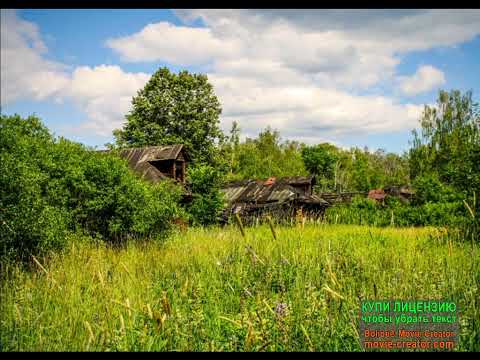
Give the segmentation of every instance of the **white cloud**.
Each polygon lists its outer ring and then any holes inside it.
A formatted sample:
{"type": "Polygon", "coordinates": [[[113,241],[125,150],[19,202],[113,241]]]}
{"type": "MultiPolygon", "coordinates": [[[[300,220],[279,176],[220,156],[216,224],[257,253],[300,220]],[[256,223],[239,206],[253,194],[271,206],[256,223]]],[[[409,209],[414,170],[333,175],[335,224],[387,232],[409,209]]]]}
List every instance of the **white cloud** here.
{"type": "Polygon", "coordinates": [[[231,54],[235,51],[235,44],[231,42],[225,44],[219,39],[213,36],[210,29],[206,28],[193,28],[189,27],[175,26],[167,22],[161,22],[145,26],[140,32],[132,35],[120,38],[107,40],[107,45],[119,53],[125,61],[152,61],[161,59],[173,63],[183,65],[189,65],[207,62],[212,58],[222,57],[231,54]]]}
{"type": "Polygon", "coordinates": [[[61,103],[66,99],[73,100],[80,108],[84,110],[88,118],[81,128],[105,136],[110,136],[112,129],[119,127],[124,120],[124,115],[129,111],[132,98],[136,93],[148,80],[150,75],[143,73],[126,73],[117,65],[102,65],[91,68],[86,66],[78,67],[70,71],[66,65],[44,59],[48,50],[42,41],[38,28],[32,23],[19,19],[15,12],[2,10],[1,77],[2,106],[18,99],[27,99],[32,98],[38,100],[53,97],[55,103],[61,103]]]}
{"type": "Polygon", "coordinates": [[[85,111],[89,119],[83,126],[83,128],[92,130],[97,134],[105,136],[109,136],[114,128],[120,127],[125,120],[124,116],[130,109],[132,97],[143,87],[150,77],[150,75],[143,73],[126,73],[119,66],[102,65],[92,68],[84,66],[76,68],[72,75],[71,81],[65,90],[67,95],[79,104],[85,111]]]}
{"type": "Polygon", "coordinates": [[[425,65],[418,68],[415,74],[409,77],[399,77],[400,82],[400,86],[403,93],[410,96],[418,94],[429,91],[441,85],[442,85],[446,82],[444,73],[440,70],[432,66],[428,65],[425,65]]]}
{"type": "Polygon", "coordinates": [[[382,96],[355,96],[339,90],[318,88],[314,86],[304,87],[287,86],[281,87],[269,86],[258,81],[250,80],[239,81],[236,77],[219,78],[214,76],[210,78],[221,100],[223,107],[222,123],[224,130],[229,131],[232,121],[237,120],[246,136],[255,136],[259,130],[269,125],[279,130],[283,136],[307,142],[314,142],[327,137],[331,139],[348,134],[364,135],[368,133],[376,133],[400,131],[414,128],[420,116],[424,106],[409,104],[401,104],[390,98],[382,96]],[[230,84],[237,84],[233,88],[230,84]]]}
{"type": "MultiPolygon", "coordinates": [[[[181,66],[208,66],[208,74],[223,107],[222,127],[228,131],[232,121],[237,120],[246,135],[252,136],[267,125],[279,129],[284,137],[313,142],[348,134],[381,133],[411,129],[415,126],[423,107],[413,104],[403,104],[400,99],[378,95],[360,95],[366,90],[398,85],[407,95],[425,91],[446,82],[443,73],[432,67],[422,67],[411,77],[396,77],[396,68],[406,53],[444,46],[452,46],[471,39],[480,33],[480,11],[475,10],[229,10],[176,10],[177,14],[184,20],[184,25],[177,26],[164,21],[147,25],[139,32],[123,37],[107,39],[106,44],[128,62],[145,62],[162,61],[181,66]],[[192,27],[191,22],[199,17],[207,27],[192,27]]],[[[79,67],[70,71],[62,64],[46,60],[47,50],[35,25],[17,18],[14,13],[5,12],[8,22],[4,26],[2,10],[2,104],[22,97],[72,99],[86,112],[88,119],[82,128],[107,136],[124,121],[123,115],[129,111],[131,98],[150,76],[144,73],[127,73],[118,66],[79,67]],[[4,66],[4,56],[10,65],[4,66]]]]}
{"type": "Polygon", "coordinates": [[[58,96],[60,91],[69,80],[65,65],[45,59],[43,55],[46,51],[46,47],[42,41],[37,26],[30,22],[24,21],[18,18],[14,11],[2,9],[0,25],[1,29],[1,105],[6,104],[20,98],[32,98],[40,100],[52,96],[58,96]]]}
{"type": "MultiPolygon", "coordinates": [[[[475,9],[467,10],[339,10],[312,9],[306,10],[177,10],[177,14],[187,21],[199,18],[211,29],[211,35],[222,40],[225,44],[234,41],[241,54],[237,52],[232,53],[232,59],[247,58],[254,67],[256,62],[274,59],[286,67],[312,76],[321,86],[330,85],[345,87],[367,88],[379,82],[393,80],[395,68],[401,60],[402,56],[412,51],[421,51],[442,46],[452,46],[472,39],[480,33],[480,11],[475,9]]],[[[223,57],[217,64],[224,61],[223,57]]]]}
{"type": "MultiPolygon", "coordinates": [[[[401,103],[398,99],[381,96],[352,95],[381,84],[393,87],[398,81],[395,72],[403,54],[413,51],[426,50],[440,46],[451,46],[471,39],[480,33],[480,10],[403,10],[399,11],[379,10],[222,10],[176,10],[186,25],[175,26],[164,23],[150,24],[141,31],[129,36],[110,40],[106,43],[128,61],[143,61],[154,60],[172,62],[179,64],[210,64],[209,77],[223,106],[222,125],[226,131],[233,120],[237,120],[247,134],[253,135],[267,124],[280,129],[285,136],[308,139],[352,133],[385,132],[406,130],[415,127],[423,106],[401,103]],[[199,17],[207,28],[188,27],[199,17]]],[[[426,91],[445,82],[443,74],[431,67],[421,68],[411,79],[402,79],[402,88],[409,93],[426,91]]]]}

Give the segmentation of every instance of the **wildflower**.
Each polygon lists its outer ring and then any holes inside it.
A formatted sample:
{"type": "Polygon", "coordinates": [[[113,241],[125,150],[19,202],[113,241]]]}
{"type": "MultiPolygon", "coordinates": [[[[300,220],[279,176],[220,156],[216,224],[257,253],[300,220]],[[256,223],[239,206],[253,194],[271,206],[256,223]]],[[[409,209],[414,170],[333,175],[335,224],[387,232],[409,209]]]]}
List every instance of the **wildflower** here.
{"type": "Polygon", "coordinates": [[[275,312],[278,316],[282,317],[286,316],[287,312],[287,307],[288,307],[286,303],[278,303],[275,308],[275,312]]]}

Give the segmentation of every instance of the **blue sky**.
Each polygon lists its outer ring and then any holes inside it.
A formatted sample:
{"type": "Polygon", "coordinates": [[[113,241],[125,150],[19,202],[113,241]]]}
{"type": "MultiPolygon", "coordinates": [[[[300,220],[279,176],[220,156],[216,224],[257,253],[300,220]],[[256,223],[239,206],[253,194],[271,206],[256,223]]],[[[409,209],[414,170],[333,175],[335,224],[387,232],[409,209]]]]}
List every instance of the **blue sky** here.
{"type": "Polygon", "coordinates": [[[131,98],[159,67],[166,66],[176,72],[183,69],[208,74],[223,107],[221,126],[227,132],[233,120],[239,121],[243,136],[254,136],[268,125],[279,130],[283,138],[311,143],[329,141],[344,146],[365,146],[399,152],[407,149],[412,128],[416,126],[423,104],[434,104],[439,89],[472,90],[478,100],[480,77],[480,12],[476,10],[415,10],[409,11],[349,10],[319,10],[306,12],[302,10],[119,10],[2,10],[2,59],[1,66],[2,114],[37,114],[54,133],[98,148],[113,140],[110,131],[121,126],[130,107],[131,98]]]}

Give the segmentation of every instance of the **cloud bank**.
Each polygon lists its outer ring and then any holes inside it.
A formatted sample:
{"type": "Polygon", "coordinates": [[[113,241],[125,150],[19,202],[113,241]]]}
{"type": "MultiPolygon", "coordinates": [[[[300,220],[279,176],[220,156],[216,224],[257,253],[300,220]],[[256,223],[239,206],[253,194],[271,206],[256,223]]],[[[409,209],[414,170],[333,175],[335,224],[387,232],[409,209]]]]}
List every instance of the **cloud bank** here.
{"type": "MultiPolygon", "coordinates": [[[[431,90],[446,83],[445,74],[431,65],[420,66],[411,76],[398,76],[396,71],[404,56],[411,52],[456,45],[471,40],[480,33],[480,11],[472,10],[187,10],[175,11],[184,24],[179,26],[164,21],[148,24],[138,32],[127,36],[106,39],[105,44],[115,52],[123,62],[142,63],[165,62],[185,67],[194,66],[207,72],[223,107],[222,126],[227,131],[233,120],[238,121],[245,135],[253,136],[266,125],[279,129],[283,136],[311,143],[323,139],[352,134],[381,133],[409,130],[416,125],[423,106],[372,90],[383,87],[410,97],[431,90]],[[203,27],[194,26],[194,21],[200,19],[203,27]]],[[[131,97],[148,81],[149,74],[124,72],[120,66],[81,67],[70,70],[63,65],[46,59],[46,50],[36,25],[19,19],[14,13],[2,11],[2,105],[24,96],[39,99],[50,97],[70,97],[85,110],[88,120],[84,127],[104,136],[123,122],[123,116],[129,109],[131,97]]]]}

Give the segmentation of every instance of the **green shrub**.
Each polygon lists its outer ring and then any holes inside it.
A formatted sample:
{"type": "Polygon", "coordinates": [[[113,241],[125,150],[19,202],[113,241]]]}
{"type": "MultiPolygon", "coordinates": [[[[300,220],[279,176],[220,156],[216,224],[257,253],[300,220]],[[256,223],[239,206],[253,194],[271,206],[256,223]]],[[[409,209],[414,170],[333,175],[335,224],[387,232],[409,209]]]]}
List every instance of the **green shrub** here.
{"type": "Polygon", "coordinates": [[[189,167],[187,179],[193,198],[192,202],[188,205],[187,210],[190,216],[191,222],[195,225],[208,225],[216,223],[218,221],[222,211],[224,203],[221,191],[220,190],[222,179],[222,175],[220,171],[208,165],[197,165],[190,168],[189,167]]]}
{"type": "Polygon", "coordinates": [[[387,196],[383,204],[367,198],[358,197],[354,197],[350,204],[336,205],[326,210],[326,220],[331,223],[336,222],[340,223],[382,226],[387,226],[391,225],[398,226],[462,226],[466,219],[466,210],[461,201],[450,201],[435,202],[429,201],[420,205],[402,203],[398,198],[391,196],[387,196]]]}
{"type": "Polygon", "coordinates": [[[182,214],[177,204],[180,197],[180,189],[167,182],[153,186],[136,177],[129,169],[125,161],[112,154],[92,151],[82,145],[62,138],[56,140],[38,118],[31,116],[26,119],[16,116],[1,116],[0,125],[0,255],[5,256],[23,258],[31,254],[63,248],[70,232],[81,232],[104,241],[117,243],[130,238],[143,237],[160,238],[166,234],[173,219],[182,214]]]}
{"type": "Polygon", "coordinates": [[[449,202],[461,200],[463,196],[451,186],[444,183],[440,180],[437,174],[433,173],[429,173],[417,177],[413,182],[413,186],[415,189],[414,205],[422,205],[431,202],[449,202]]]}

